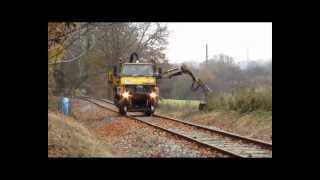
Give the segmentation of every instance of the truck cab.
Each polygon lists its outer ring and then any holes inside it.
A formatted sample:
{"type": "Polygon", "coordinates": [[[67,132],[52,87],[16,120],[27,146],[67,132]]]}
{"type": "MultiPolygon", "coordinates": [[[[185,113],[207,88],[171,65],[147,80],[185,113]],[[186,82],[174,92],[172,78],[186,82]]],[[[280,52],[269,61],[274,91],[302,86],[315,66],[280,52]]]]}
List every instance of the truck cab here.
{"type": "Polygon", "coordinates": [[[134,63],[130,63],[121,63],[119,67],[119,72],[116,70],[113,71],[113,75],[109,74],[109,82],[114,84],[114,105],[118,106],[120,114],[125,114],[128,112],[143,112],[149,116],[153,114],[158,103],[159,99],[159,89],[157,86],[157,79],[161,73],[156,72],[156,68],[155,63],[140,63],[138,62],[134,63]]]}

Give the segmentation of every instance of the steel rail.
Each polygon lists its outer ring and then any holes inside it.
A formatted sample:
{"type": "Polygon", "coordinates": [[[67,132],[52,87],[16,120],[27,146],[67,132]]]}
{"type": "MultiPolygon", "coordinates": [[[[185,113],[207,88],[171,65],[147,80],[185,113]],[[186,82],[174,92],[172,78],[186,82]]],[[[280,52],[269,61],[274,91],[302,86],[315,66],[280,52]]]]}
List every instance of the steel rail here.
{"type": "MultiPolygon", "coordinates": [[[[244,142],[258,146],[268,150],[272,152],[272,144],[270,143],[255,139],[243,136],[229,132],[218,129],[216,129],[189,122],[186,122],[178,119],[165,116],[164,115],[154,114],[153,116],[164,120],[168,120],[173,121],[177,123],[183,124],[187,126],[193,127],[203,131],[209,131],[209,132],[218,134],[232,139],[238,141],[244,142]]],[[[159,126],[145,121],[135,117],[126,115],[126,117],[133,119],[137,121],[142,122],[156,128],[170,133],[188,140],[190,140],[199,144],[203,145],[207,147],[213,148],[221,152],[229,155],[235,157],[248,157],[238,153],[207,143],[180,133],[159,126]]],[[[92,101],[92,99],[104,102],[109,104],[114,105],[112,101],[105,99],[96,98],[85,96],[81,96],[80,98],[84,99],[93,103],[99,106],[100,107],[106,108],[115,112],[119,112],[109,107],[104,106],[96,102],[92,101]]],[[[255,153],[257,154],[261,154],[261,151],[256,151],[252,153],[255,156],[248,156],[252,157],[256,156],[255,153]]],[[[242,148],[247,148],[244,146],[239,146],[242,148]]]]}
{"type": "MultiPolygon", "coordinates": [[[[172,130],[166,129],[157,125],[150,123],[135,117],[126,115],[125,117],[148,125],[155,128],[169,133],[177,137],[179,137],[185,139],[194,143],[199,144],[208,148],[210,148],[223,154],[225,154],[231,157],[240,158],[245,158],[245,156],[240,155],[227,150],[223,149],[219,147],[213,146],[207,143],[200,141],[196,139],[179,133],[172,130]]],[[[95,98],[83,97],[76,97],[78,98],[87,101],[96,105],[102,108],[104,108],[114,112],[118,113],[118,111],[106,106],[104,106],[96,102],[92,101],[92,99],[99,100],[113,105],[114,104],[109,101],[108,103],[108,100],[103,100],[95,98]]]]}

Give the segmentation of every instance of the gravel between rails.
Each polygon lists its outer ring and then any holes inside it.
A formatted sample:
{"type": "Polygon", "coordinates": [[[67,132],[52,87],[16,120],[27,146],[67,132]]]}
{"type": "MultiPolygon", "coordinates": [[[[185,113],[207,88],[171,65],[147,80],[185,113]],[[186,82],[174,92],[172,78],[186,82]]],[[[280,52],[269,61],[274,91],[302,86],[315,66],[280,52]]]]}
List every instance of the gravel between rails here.
{"type": "MultiPolygon", "coordinates": [[[[167,132],[155,128],[127,117],[121,116],[117,113],[111,111],[94,105],[88,108],[88,102],[79,100],[77,106],[82,115],[103,110],[105,112],[90,125],[92,131],[104,141],[112,146],[112,152],[118,157],[185,157],[189,158],[198,157],[210,157],[214,158],[219,157],[230,157],[218,151],[181,138],[167,132]]],[[[110,107],[116,109],[114,106],[109,104],[110,107]]],[[[98,104],[109,105],[106,103],[100,103],[98,104]]]]}
{"type": "Polygon", "coordinates": [[[117,151],[119,155],[123,155],[125,157],[224,157],[226,156],[217,151],[212,150],[212,149],[200,146],[198,144],[179,138],[178,138],[171,134],[151,127],[142,123],[123,117],[110,124],[103,127],[97,129],[98,133],[109,143],[112,144],[117,151]]]}

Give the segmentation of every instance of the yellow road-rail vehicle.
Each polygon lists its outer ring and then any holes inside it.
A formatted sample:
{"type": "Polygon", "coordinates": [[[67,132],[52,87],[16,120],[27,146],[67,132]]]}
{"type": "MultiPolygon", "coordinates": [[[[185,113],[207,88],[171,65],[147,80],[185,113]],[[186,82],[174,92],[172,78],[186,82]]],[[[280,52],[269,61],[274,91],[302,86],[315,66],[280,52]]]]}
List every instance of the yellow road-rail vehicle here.
{"type": "Polygon", "coordinates": [[[113,89],[113,96],[114,104],[119,108],[119,112],[124,115],[128,112],[144,112],[145,114],[150,116],[154,112],[159,100],[159,89],[157,85],[157,79],[159,79],[161,75],[161,70],[157,70],[155,62],[139,62],[139,59],[136,53],[133,53],[130,58],[130,62],[120,62],[118,65],[114,66],[113,72],[108,72],[108,82],[112,85],[113,89]],[[136,61],[133,63],[133,57],[136,57],[136,61]]]}
{"type": "Polygon", "coordinates": [[[204,84],[201,80],[196,78],[190,70],[184,65],[180,68],[176,68],[170,69],[162,73],[162,69],[157,67],[156,61],[148,62],[140,62],[137,54],[132,52],[129,62],[120,62],[114,66],[112,71],[108,72],[108,83],[112,85],[113,91],[113,100],[115,105],[119,108],[119,112],[124,115],[128,112],[144,112],[145,115],[149,116],[154,113],[159,101],[159,93],[158,81],[162,78],[170,78],[184,74],[188,75],[192,78],[193,82],[190,90],[196,91],[200,86],[203,91],[205,96],[205,101],[199,104],[199,110],[203,110],[207,108],[208,93],[212,90],[204,84]],[[133,61],[134,57],[137,58],[135,62],[133,61]]]}

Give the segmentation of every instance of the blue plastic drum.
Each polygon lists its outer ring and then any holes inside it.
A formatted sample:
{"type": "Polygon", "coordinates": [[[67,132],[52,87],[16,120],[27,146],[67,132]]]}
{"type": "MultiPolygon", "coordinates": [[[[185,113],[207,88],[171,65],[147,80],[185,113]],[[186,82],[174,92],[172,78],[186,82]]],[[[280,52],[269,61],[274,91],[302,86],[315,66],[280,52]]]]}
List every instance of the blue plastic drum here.
{"type": "Polygon", "coordinates": [[[70,105],[70,99],[66,97],[64,97],[63,100],[63,109],[64,115],[69,115],[70,105]]]}

